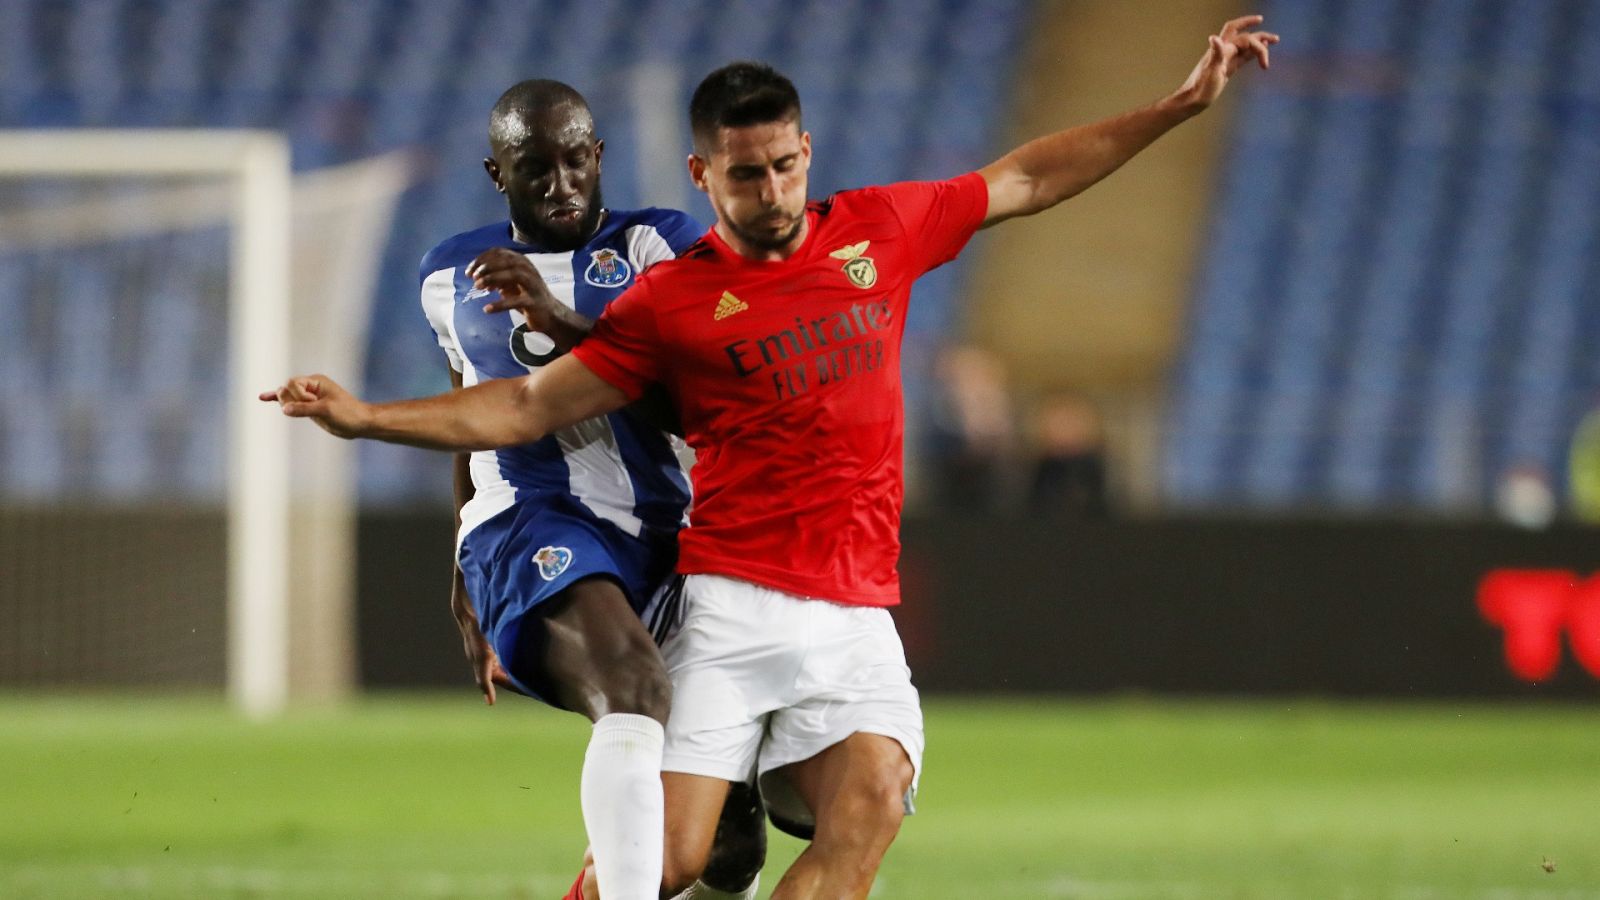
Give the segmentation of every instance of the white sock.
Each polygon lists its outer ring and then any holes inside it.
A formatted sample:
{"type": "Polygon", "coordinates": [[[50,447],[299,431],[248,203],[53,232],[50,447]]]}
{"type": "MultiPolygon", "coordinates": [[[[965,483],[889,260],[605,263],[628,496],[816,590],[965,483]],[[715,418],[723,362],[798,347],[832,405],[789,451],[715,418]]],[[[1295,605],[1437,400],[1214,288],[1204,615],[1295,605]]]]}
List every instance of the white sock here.
{"type": "Polygon", "coordinates": [[[662,726],[648,716],[610,713],[594,724],[581,775],[581,806],[594,857],[599,888],[605,900],[658,900],[662,876],[664,835],[664,805],[661,775],[664,735],[662,726]]]}
{"type": "Polygon", "coordinates": [[[697,881],[683,892],[676,896],[671,900],[755,900],[760,880],[759,873],[747,888],[737,893],[730,893],[707,886],[703,882],[697,881]]]}

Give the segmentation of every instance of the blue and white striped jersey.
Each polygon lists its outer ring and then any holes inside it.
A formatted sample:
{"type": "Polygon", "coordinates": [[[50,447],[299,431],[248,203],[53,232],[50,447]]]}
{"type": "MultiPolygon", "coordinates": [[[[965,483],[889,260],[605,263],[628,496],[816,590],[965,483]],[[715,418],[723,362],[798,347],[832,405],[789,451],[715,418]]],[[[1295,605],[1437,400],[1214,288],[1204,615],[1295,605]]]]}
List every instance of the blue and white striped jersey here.
{"type": "MultiPolygon", "coordinates": [[[[488,248],[506,247],[526,254],[556,297],[592,319],[632,283],[637,273],[662,260],[670,259],[700,237],[704,230],[685,213],[654,208],[628,211],[609,210],[594,236],[578,251],[550,253],[514,240],[509,220],[459,234],[439,244],[424,257],[420,270],[422,307],[450,363],[468,386],[490,379],[524,375],[554,359],[553,344],[543,333],[530,332],[521,312],[486,314],[481,308],[495,297],[491,292],[475,291],[464,271],[469,262],[488,248]]],[[[675,530],[682,524],[690,498],[689,481],[674,450],[676,440],[623,412],[588,420],[525,446],[473,453],[470,466],[476,495],[462,510],[461,538],[479,524],[520,501],[570,499],[634,537],[644,528],[675,530]]]]}

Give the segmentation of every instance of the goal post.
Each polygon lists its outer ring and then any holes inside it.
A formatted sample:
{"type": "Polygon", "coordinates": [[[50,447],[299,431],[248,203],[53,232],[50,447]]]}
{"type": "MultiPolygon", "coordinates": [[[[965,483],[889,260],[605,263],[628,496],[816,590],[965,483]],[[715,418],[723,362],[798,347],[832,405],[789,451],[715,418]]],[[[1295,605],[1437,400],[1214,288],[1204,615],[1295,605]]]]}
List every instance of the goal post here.
{"type": "Polygon", "coordinates": [[[253,401],[251,393],[275,385],[290,372],[290,223],[291,177],[289,148],[283,135],[257,132],[241,135],[236,160],[230,288],[230,443],[228,567],[228,690],[232,701],[248,716],[263,717],[278,713],[287,702],[289,687],[289,506],[287,421],[276,409],[253,401]]]}
{"type": "Polygon", "coordinates": [[[290,234],[292,183],[288,142],[280,133],[251,130],[68,130],[0,131],[0,174],[11,176],[212,176],[227,180],[231,197],[228,363],[227,689],[231,701],[248,717],[268,717],[280,711],[288,700],[290,519],[288,422],[269,406],[253,402],[252,393],[277,383],[290,371],[290,234]]]}

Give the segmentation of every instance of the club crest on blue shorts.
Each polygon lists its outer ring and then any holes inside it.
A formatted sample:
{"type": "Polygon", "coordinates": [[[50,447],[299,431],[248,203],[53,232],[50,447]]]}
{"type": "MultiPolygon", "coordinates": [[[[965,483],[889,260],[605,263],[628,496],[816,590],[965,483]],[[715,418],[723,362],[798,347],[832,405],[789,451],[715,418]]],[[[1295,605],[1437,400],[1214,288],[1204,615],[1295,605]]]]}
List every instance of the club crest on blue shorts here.
{"type": "Polygon", "coordinates": [[[532,561],[538,565],[540,576],[547,581],[552,581],[561,575],[570,565],[573,559],[573,554],[571,550],[565,547],[544,546],[532,556],[532,561]]]}

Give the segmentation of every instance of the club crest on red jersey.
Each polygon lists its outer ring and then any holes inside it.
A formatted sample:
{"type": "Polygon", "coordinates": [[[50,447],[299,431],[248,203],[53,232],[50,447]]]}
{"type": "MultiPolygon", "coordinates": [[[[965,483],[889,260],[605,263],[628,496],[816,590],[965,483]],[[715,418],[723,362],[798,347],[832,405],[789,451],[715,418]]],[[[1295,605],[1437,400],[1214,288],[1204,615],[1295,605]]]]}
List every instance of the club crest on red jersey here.
{"type": "Polygon", "coordinates": [[[591,262],[584,272],[585,282],[598,287],[611,288],[623,286],[628,282],[632,274],[629,264],[615,250],[608,248],[591,251],[591,262]]]}
{"type": "Polygon", "coordinates": [[[878,279],[874,260],[864,255],[870,241],[863,241],[858,243],[844,246],[830,253],[830,257],[844,260],[843,270],[850,282],[857,287],[864,289],[872,287],[878,279]]]}
{"type": "Polygon", "coordinates": [[[538,550],[531,559],[538,566],[540,576],[547,581],[552,581],[563,573],[570,565],[573,559],[573,553],[569,548],[561,547],[545,546],[538,550]]]}

